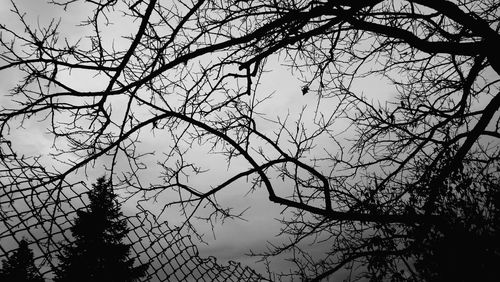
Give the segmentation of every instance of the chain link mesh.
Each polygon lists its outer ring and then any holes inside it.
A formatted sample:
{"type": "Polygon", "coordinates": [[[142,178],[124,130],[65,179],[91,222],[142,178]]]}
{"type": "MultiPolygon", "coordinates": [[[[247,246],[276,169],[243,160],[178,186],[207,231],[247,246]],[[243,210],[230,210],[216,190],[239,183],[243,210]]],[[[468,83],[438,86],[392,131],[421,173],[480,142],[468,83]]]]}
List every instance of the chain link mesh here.
{"type": "MultiPolygon", "coordinates": [[[[62,179],[47,185],[47,180],[59,177],[45,170],[36,158],[26,158],[15,154],[9,141],[0,139],[0,221],[0,260],[4,259],[15,249],[23,238],[27,240],[35,255],[35,261],[45,279],[53,278],[53,270],[57,263],[57,255],[61,250],[60,243],[70,241],[72,236],[69,230],[78,208],[86,206],[84,198],[88,188],[80,183],[72,184],[62,179]]],[[[189,235],[182,234],[178,229],[172,228],[165,222],[158,222],[154,215],[146,211],[141,211],[133,216],[127,216],[129,230],[125,243],[131,244],[131,254],[139,263],[150,263],[147,274],[141,281],[260,281],[265,280],[252,269],[235,262],[230,262],[226,265],[219,264],[214,257],[201,258],[196,246],[189,235]]]]}

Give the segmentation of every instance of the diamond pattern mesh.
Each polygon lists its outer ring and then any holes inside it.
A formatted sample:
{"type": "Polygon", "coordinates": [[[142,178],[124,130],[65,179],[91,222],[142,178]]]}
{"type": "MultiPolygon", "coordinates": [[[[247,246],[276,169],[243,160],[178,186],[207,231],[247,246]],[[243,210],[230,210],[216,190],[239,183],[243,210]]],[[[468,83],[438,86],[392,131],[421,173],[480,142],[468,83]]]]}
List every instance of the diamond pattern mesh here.
{"type": "MultiPolygon", "coordinates": [[[[5,258],[17,247],[20,240],[25,237],[34,252],[36,264],[40,266],[41,273],[47,280],[53,276],[53,269],[57,262],[57,254],[60,250],[60,241],[71,240],[69,228],[76,214],[76,210],[85,205],[86,186],[79,183],[71,184],[63,180],[41,185],[55,176],[44,169],[37,159],[16,156],[8,140],[0,140],[0,260],[5,258]]],[[[204,258],[200,257],[198,250],[189,235],[182,234],[176,229],[171,228],[166,222],[158,222],[154,215],[146,211],[140,211],[134,216],[127,217],[129,230],[127,240],[132,246],[132,256],[142,263],[150,262],[147,275],[142,281],[260,281],[265,280],[252,269],[232,261],[225,266],[218,264],[214,257],[204,258]]]]}

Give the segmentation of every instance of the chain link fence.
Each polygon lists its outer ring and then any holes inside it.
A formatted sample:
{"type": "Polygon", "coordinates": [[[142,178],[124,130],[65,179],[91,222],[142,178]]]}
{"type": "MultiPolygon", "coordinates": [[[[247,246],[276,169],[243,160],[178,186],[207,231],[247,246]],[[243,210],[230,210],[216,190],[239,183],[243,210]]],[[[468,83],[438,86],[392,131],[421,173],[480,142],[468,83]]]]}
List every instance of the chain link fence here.
{"type": "MultiPolygon", "coordinates": [[[[72,184],[62,179],[44,184],[58,176],[45,170],[36,158],[26,158],[16,155],[9,141],[0,139],[0,260],[4,259],[17,248],[19,242],[24,238],[28,241],[35,255],[35,261],[45,279],[50,281],[53,276],[53,270],[57,264],[57,255],[60,250],[60,244],[71,240],[70,227],[78,209],[85,206],[86,186],[81,183],[72,184]]],[[[150,264],[147,274],[142,281],[260,281],[267,280],[250,268],[235,262],[230,262],[226,265],[219,264],[214,257],[202,258],[190,236],[183,234],[177,229],[170,227],[167,222],[159,222],[154,215],[146,211],[140,211],[134,216],[127,217],[130,231],[127,235],[127,243],[132,245],[131,254],[138,262],[150,264]]]]}

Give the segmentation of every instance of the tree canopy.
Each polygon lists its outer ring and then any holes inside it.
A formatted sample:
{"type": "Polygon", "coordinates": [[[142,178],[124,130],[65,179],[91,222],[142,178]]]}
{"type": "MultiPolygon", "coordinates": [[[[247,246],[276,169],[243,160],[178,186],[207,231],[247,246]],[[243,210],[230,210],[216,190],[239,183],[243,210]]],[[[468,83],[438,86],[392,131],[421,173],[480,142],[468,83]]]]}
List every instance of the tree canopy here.
{"type": "Polygon", "coordinates": [[[70,229],[74,239],[63,247],[63,254],[59,257],[60,263],[56,271],[55,282],[92,281],[131,282],[136,281],[145,274],[148,264],[134,266],[134,259],[129,258],[131,246],[122,242],[128,231],[126,221],[120,209],[120,205],[116,201],[117,195],[113,193],[111,182],[102,177],[97,180],[89,194],[89,204],[86,210],[79,210],[73,226],[70,229]]]}
{"type": "Polygon", "coordinates": [[[499,2],[486,0],[461,1],[427,0],[214,1],[204,0],[190,2],[153,0],[96,1],[52,0],[52,4],[70,16],[72,9],[84,8],[88,13],[81,25],[69,28],[54,20],[46,25],[33,25],[14,0],[11,5],[21,27],[2,23],[0,71],[17,73],[19,80],[0,112],[0,133],[2,138],[13,139],[17,130],[35,121],[48,130],[53,138],[51,161],[59,161],[54,173],[27,184],[32,186],[62,183],[72,175],[103,163],[113,179],[126,185],[130,194],[142,197],[142,202],[159,203],[160,209],[178,205],[188,227],[197,216],[210,222],[242,216],[215,197],[245,179],[249,190],[266,194],[270,202],[285,208],[282,219],[284,244],[271,246],[264,258],[286,253],[297,266],[296,275],[305,279],[328,277],[347,267],[361,266],[367,276],[387,275],[371,271],[381,257],[391,262],[392,276],[404,279],[419,277],[418,254],[411,245],[421,226],[442,226],[453,217],[460,221],[465,215],[465,207],[479,207],[488,213],[498,185],[483,186],[482,179],[499,178],[500,103],[499,79],[500,67],[499,2]],[[203,177],[211,172],[198,152],[220,156],[232,168],[224,178],[192,184],[192,177],[203,177]],[[290,83],[286,81],[273,84],[277,89],[264,89],[265,79],[278,64],[286,66],[300,84],[295,94],[278,91],[290,83]],[[329,249],[320,257],[310,255],[300,244],[308,240],[329,241],[329,249]],[[305,105],[298,111],[283,109],[292,99],[305,105]],[[457,175],[466,175],[471,184],[463,186],[454,180],[457,175]],[[160,180],[148,176],[156,172],[160,180]]]}

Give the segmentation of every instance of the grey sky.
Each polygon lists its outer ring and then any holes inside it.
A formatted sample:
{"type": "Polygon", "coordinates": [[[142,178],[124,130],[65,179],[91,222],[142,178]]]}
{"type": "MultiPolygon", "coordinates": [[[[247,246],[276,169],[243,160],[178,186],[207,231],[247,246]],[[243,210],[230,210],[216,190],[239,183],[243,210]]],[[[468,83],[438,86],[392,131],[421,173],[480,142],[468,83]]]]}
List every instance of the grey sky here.
{"type": "MultiPolygon", "coordinates": [[[[214,255],[222,262],[230,260],[240,261],[260,271],[264,270],[263,264],[254,264],[255,258],[245,257],[249,250],[264,251],[268,241],[274,243],[280,243],[274,236],[280,232],[280,225],[275,219],[281,218],[281,207],[269,202],[267,194],[262,190],[246,195],[250,185],[243,181],[239,181],[224,190],[218,197],[219,201],[233,207],[239,212],[250,208],[244,215],[245,220],[228,221],[222,225],[218,222],[214,229],[215,238],[209,225],[205,224],[199,227],[208,245],[200,244],[199,248],[202,256],[214,255]]],[[[271,72],[264,74],[257,96],[263,97],[271,93],[275,93],[273,98],[259,109],[269,118],[292,116],[291,123],[296,119],[303,106],[308,106],[307,118],[312,118],[317,101],[316,97],[309,95],[302,95],[301,90],[302,85],[297,74],[293,75],[286,67],[280,66],[275,56],[275,61],[269,61],[265,68],[271,72]]],[[[60,8],[45,5],[41,0],[15,1],[21,10],[26,11],[26,17],[33,24],[46,25],[51,18],[61,18],[61,37],[68,36],[70,40],[75,40],[82,35],[73,32],[73,27],[86,17],[86,13],[75,5],[65,12],[60,8]]],[[[12,128],[9,137],[17,151],[27,155],[43,155],[42,161],[48,166],[59,167],[63,165],[52,162],[48,154],[53,152],[52,137],[46,133],[46,123],[30,120],[21,128],[12,128]]],[[[206,148],[201,146],[189,152],[190,157],[196,158],[202,169],[211,169],[207,173],[189,178],[189,184],[194,187],[207,188],[221,183],[236,172],[248,168],[248,164],[242,161],[235,161],[228,169],[223,157],[208,154],[206,148]]],[[[393,99],[395,91],[379,78],[370,78],[353,88],[376,100],[393,99]]],[[[141,148],[154,152],[155,156],[161,155],[164,142],[169,142],[168,137],[161,133],[151,134],[144,132],[141,136],[141,148]]],[[[77,89],[99,89],[105,85],[105,81],[95,77],[74,72],[67,80],[77,89]]],[[[121,41],[117,34],[131,34],[135,32],[134,25],[126,26],[113,25],[103,32],[103,38],[114,38],[115,42],[107,41],[123,49],[127,47],[119,45],[121,41]]],[[[8,107],[10,99],[4,94],[19,79],[14,72],[3,72],[0,81],[1,88],[0,103],[8,107]]],[[[104,165],[110,165],[104,160],[100,160],[89,170],[87,179],[81,171],[76,175],[72,175],[71,179],[79,179],[91,183],[102,174],[104,165]]],[[[141,179],[146,182],[158,183],[160,171],[152,159],[147,170],[141,172],[141,179]]],[[[0,0],[0,22],[10,25],[15,22],[8,10],[10,3],[6,0],[0,0]]],[[[180,224],[182,218],[172,208],[166,218],[174,224],[180,224]]],[[[259,126],[270,126],[262,129],[270,134],[276,129],[272,124],[263,123],[259,126]]],[[[288,264],[274,264],[275,271],[286,271],[288,264]]],[[[286,183],[280,183],[277,190],[289,188],[286,183]]],[[[125,207],[131,212],[135,205],[131,203],[125,207]]],[[[121,102],[112,105],[119,111],[121,102]]],[[[162,203],[158,203],[155,208],[160,209],[162,203]]],[[[328,147],[326,142],[319,146],[328,147]]],[[[340,121],[339,131],[343,125],[340,121]]]]}

